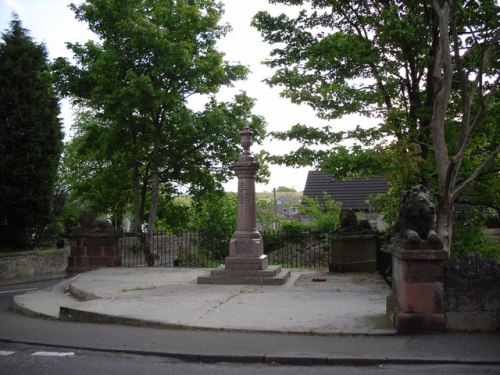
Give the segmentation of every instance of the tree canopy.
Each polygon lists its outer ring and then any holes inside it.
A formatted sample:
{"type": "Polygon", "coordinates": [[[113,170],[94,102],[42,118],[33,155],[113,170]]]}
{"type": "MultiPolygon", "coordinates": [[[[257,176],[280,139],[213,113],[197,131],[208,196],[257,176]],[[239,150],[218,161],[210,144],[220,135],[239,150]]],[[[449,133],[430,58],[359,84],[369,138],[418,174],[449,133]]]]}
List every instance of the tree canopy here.
{"type": "Polygon", "coordinates": [[[146,0],[113,1],[88,0],[79,6],[71,5],[78,19],[86,23],[99,39],[83,44],[70,44],[76,64],[59,58],[53,66],[62,93],[71,97],[82,109],[76,128],[75,138],[68,147],[67,166],[72,186],[102,209],[133,206],[135,229],[140,230],[145,220],[149,231],[154,231],[159,202],[183,191],[194,193],[218,188],[230,174],[229,164],[238,157],[239,131],[247,122],[255,133],[256,141],[263,137],[265,124],[262,118],[252,114],[253,100],[241,92],[228,102],[218,102],[214,96],[221,87],[246,77],[247,68],[240,64],[231,64],[223,60],[223,54],[216,49],[216,42],[228,32],[229,26],[220,24],[222,6],[219,2],[210,0],[159,1],[146,0]],[[204,109],[194,111],[188,100],[206,96],[204,109]]]}
{"type": "Polygon", "coordinates": [[[315,109],[319,117],[333,121],[349,114],[362,114],[371,119],[372,126],[362,125],[351,131],[335,131],[333,124],[319,129],[312,125],[296,124],[289,131],[273,134],[277,139],[302,141],[303,146],[288,155],[274,156],[275,161],[291,165],[315,165],[338,178],[386,174],[399,192],[416,183],[425,183],[438,195],[438,227],[448,249],[451,236],[451,218],[454,201],[475,181],[482,178],[498,182],[499,123],[498,118],[498,67],[499,8],[494,0],[468,1],[357,0],[348,2],[333,0],[271,0],[269,2],[301,7],[297,16],[281,15],[273,16],[267,12],[258,12],[252,23],[261,33],[264,39],[275,47],[266,63],[276,71],[267,82],[282,89],[282,94],[293,102],[306,104],[315,109]]]}
{"type": "Polygon", "coordinates": [[[60,120],[58,99],[53,90],[45,46],[34,42],[27,30],[23,28],[20,20],[15,15],[8,30],[4,31],[0,45],[0,156],[0,249],[28,249],[38,245],[45,229],[51,220],[54,189],[57,169],[62,146],[62,133],[60,120]]]}

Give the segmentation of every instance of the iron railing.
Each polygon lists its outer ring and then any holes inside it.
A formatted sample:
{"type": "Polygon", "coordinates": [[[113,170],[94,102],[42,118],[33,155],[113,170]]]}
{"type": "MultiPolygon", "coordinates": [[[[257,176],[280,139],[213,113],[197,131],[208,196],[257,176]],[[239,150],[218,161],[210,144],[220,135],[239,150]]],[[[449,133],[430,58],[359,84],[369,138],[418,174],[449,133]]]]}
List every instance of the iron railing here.
{"type": "MultiPolygon", "coordinates": [[[[229,251],[229,243],[232,233],[217,233],[187,232],[180,235],[175,235],[162,232],[152,234],[148,233],[137,234],[133,233],[123,233],[119,243],[123,266],[147,266],[145,254],[150,254],[150,266],[165,267],[216,267],[222,264],[229,251]]],[[[290,233],[278,231],[262,233],[264,245],[264,253],[267,254],[271,265],[281,265],[288,268],[306,268],[321,269],[328,268],[328,264],[330,244],[330,237],[328,233],[290,233]]]]}
{"type": "Polygon", "coordinates": [[[328,268],[330,244],[330,233],[310,232],[292,233],[280,231],[262,232],[264,243],[264,253],[268,255],[269,263],[273,265],[281,265],[286,268],[304,268],[321,269],[328,268]]]}

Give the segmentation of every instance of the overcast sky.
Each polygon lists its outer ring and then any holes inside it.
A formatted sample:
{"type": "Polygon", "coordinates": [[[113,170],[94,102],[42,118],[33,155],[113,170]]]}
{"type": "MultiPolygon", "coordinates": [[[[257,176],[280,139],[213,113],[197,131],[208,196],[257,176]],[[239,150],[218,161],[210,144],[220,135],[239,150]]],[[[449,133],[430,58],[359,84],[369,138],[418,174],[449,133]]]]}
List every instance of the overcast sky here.
{"type": "MultiPolygon", "coordinates": [[[[263,42],[259,33],[250,26],[251,18],[260,10],[267,10],[275,15],[290,9],[282,6],[270,5],[267,0],[222,0],[225,4],[225,13],[223,21],[231,24],[233,30],[220,44],[220,48],[226,55],[226,60],[239,62],[250,67],[251,73],[246,81],[239,83],[235,88],[223,90],[220,95],[221,99],[228,99],[240,90],[245,90],[248,95],[257,99],[254,112],[265,117],[268,124],[267,131],[283,131],[298,123],[320,126],[326,124],[315,117],[313,110],[305,106],[294,105],[279,96],[279,89],[271,89],[261,81],[273,75],[271,70],[260,63],[268,57],[271,47],[263,42]]],[[[0,27],[2,31],[8,28],[13,10],[18,14],[23,26],[31,31],[31,35],[36,41],[45,43],[51,59],[62,56],[71,57],[71,53],[65,48],[65,42],[84,42],[92,36],[86,25],[75,20],[73,12],[67,7],[71,0],[0,0],[0,27]]],[[[292,187],[299,191],[304,189],[308,168],[299,169],[271,166],[271,179],[268,185],[257,185],[257,191],[269,191],[280,186],[292,187]]],[[[272,153],[276,154],[285,153],[297,145],[274,141],[268,141],[261,147],[272,153]]],[[[62,114],[67,135],[72,124],[71,107],[67,102],[62,104],[62,114]]],[[[337,129],[350,127],[356,124],[350,119],[336,123],[337,129]]],[[[236,180],[226,185],[227,191],[236,191],[236,180]]],[[[258,151],[260,147],[254,147],[253,152],[258,151]]],[[[73,0],[77,4],[81,2],[73,0]]]]}

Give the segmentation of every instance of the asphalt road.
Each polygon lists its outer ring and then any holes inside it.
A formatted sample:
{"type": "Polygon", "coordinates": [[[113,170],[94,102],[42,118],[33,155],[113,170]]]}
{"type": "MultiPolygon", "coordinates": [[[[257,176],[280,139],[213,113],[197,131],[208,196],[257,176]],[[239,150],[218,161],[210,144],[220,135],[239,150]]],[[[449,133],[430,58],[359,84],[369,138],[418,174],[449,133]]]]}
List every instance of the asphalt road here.
{"type": "Polygon", "coordinates": [[[384,365],[367,367],[319,366],[312,367],[272,365],[221,363],[188,363],[177,360],[161,357],[132,355],[120,353],[107,353],[59,348],[51,348],[28,345],[0,343],[0,374],[9,374],[38,375],[42,374],[59,375],[71,374],[76,375],[98,374],[121,375],[135,375],[139,373],[151,375],[179,374],[208,375],[246,375],[255,374],[272,375],[291,374],[301,375],[305,374],[320,375],[326,374],[351,375],[358,374],[371,375],[397,375],[401,374],[412,375],[422,374],[433,375],[443,375],[498,374],[498,367],[492,366],[420,365],[384,365]]]}
{"type": "Polygon", "coordinates": [[[7,285],[0,285],[0,313],[5,311],[9,309],[13,301],[13,297],[17,294],[22,294],[28,291],[46,288],[55,285],[63,279],[55,279],[53,280],[38,281],[32,282],[19,284],[7,285]]]}

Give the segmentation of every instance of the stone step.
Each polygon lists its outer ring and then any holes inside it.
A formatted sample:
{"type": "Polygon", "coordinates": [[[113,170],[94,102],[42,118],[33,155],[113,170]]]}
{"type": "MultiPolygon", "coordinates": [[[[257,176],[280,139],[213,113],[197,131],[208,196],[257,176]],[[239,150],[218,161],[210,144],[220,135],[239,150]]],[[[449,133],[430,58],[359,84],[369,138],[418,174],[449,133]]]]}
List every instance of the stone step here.
{"type": "Polygon", "coordinates": [[[202,276],[198,277],[198,284],[208,284],[231,285],[284,285],[290,276],[290,270],[282,270],[280,266],[280,271],[273,276],[249,276],[245,275],[245,271],[241,271],[240,275],[235,274],[235,271],[228,271],[231,273],[228,275],[224,275],[218,271],[217,276],[208,275],[210,276],[202,276]]]}
{"type": "Polygon", "coordinates": [[[272,266],[268,266],[265,270],[228,270],[223,266],[211,271],[209,276],[216,277],[273,277],[281,272],[281,266],[277,265],[272,266]]]}

